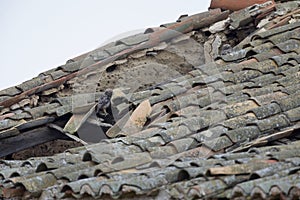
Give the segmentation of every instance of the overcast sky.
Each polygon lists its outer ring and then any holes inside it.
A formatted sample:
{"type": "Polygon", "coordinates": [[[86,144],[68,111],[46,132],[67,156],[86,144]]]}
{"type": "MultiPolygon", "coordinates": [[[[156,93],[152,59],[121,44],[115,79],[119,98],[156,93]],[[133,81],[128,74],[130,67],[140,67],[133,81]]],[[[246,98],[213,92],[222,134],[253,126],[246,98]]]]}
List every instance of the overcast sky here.
{"type": "Polygon", "coordinates": [[[40,73],[63,64],[69,59],[98,47],[105,42],[116,36],[126,32],[143,29],[150,27],[156,27],[163,23],[172,22],[176,21],[181,14],[193,14],[207,10],[210,0],[191,0],[185,1],[163,0],[153,0],[149,1],[137,0],[112,0],[106,1],[93,0],[0,0],[0,25],[1,29],[0,46],[1,73],[0,89],[2,89],[19,84],[36,76],[40,73]]]}

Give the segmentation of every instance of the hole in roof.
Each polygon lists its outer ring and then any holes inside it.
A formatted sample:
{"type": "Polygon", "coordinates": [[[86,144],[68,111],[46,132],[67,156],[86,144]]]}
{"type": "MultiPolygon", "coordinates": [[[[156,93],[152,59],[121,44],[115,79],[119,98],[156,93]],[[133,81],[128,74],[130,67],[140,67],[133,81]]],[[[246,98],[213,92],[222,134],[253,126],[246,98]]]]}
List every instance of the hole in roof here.
{"type": "Polygon", "coordinates": [[[200,167],[200,165],[196,164],[198,163],[192,162],[191,161],[190,166],[195,167],[200,167]]]}
{"type": "Polygon", "coordinates": [[[157,161],[152,162],[149,166],[149,168],[160,167],[161,167],[157,161]]]}
{"type": "Polygon", "coordinates": [[[15,186],[15,188],[20,189],[24,190],[22,191],[25,192],[26,191],[26,187],[21,183],[16,183],[15,186]]]}
{"type": "Polygon", "coordinates": [[[261,178],[257,173],[253,173],[252,175],[251,173],[249,180],[253,180],[261,178]]]}
{"type": "Polygon", "coordinates": [[[55,160],[51,158],[47,158],[47,161],[51,163],[54,163],[55,161],[55,160]]]}
{"type": "Polygon", "coordinates": [[[269,164],[276,163],[280,161],[281,160],[279,160],[276,158],[272,157],[268,159],[267,162],[269,164]]]}
{"type": "Polygon", "coordinates": [[[144,33],[145,34],[152,33],[156,31],[152,28],[147,28],[144,33]]]}
{"type": "Polygon", "coordinates": [[[88,152],[83,155],[83,159],[81,160],[86,161],[92,161],[92,155],[88,152]]]}
{"type": "Polygon", "coordinates": [[[114,65],[107,67],[106,70],[107,73],[110,73],[116,70],[117,69],[117,65],[115,63],[114,65]]]}
{"type": "Polygon", "coordinates": [[[209,37],[211,34],[211,32],[210,31],[206,31],[204,32],[205,36],[209,37]]]}
{"type": "Polygon", "coordinates": [[[151,120],[148,116],[146,119],[145,126],[144,124],[145,127],[151,124],[152,121],[151,120]]]}
{"type": "Polygon", "coordinates": [[[262,37],[258,35],[254,35],[251,39],[251,41],[258,40],[258,39],[262,39],[262,37]]]}
{"type": "Polygon", "coordinates": [[[165,121],[168,122],[172,123],[177,121],[177,119],[182,119],[180,118],[175,119],[177,118],[175,117],[171,118],[170,118],[165,121]]]}
{"type": "Polygon", "coordinates": [[[220,163],[216,163],[212,166],[217,167],[222,167],[224,166],[220,163]]]}
{"type": "Polygon", "coordinates": [[[171,111],[171,110],[166,104],[165,106],[164,104],[163,109],[165,109],[166,113],[170,113],[171,111]]]}
{"type": "Polygon", "coordinates": [[[209,126],[201,128],[196,131],[197,133],[206,131],[210,130],[208,129],[212,127],[209,126]]]}
{"type": "Polygon", "coordinates": [[[196,82],[198,83],[193,83],[192,86],[193,88],[199,86],[200,86],[202,90],[204,87],[202,86],[207,86],[207,84],[206,83],[202,83],[196,82]]]}
{"type": "Polygon", "coordinates": [[[32,167],[31,163],[29,161],[25,161],[21,166],[22,167],[32,167]]]}
{"type": "Polygon", "coordinates": [[[290,175],[293,174],[297,173],[300,169],[298,168],[300,167],[296,167],[296,168],[291,169],[288,174],[290,175]]]}
{"type": "Polygon", "coordinates": [[[170,118],[175,118],[180,116],[176,113],[172,113],[174,114],[171,114],[170,118]]]}
{"type": "Polygon", "coordinates": [[[187,180],[191,177],[190,176],[187,171],[183,170],[181,170],[178,174],[177,179],[179,180],[177,181],[182,181],[187,180]]]}
{"type": "Polygon", "coordinates": [[[41,172],[49,170],[48,169],[47,165],[45,163],[41,163],[40,166],[39,164],[36,170],[36,172],[41,172]]]}
{"type": "Polygon", "coordinates": [[[87,175],[83,174],[79,176],[78,179],[79,180],[85,179],[89,178],[87,175]]]}
{"type": "Polygon", "coordinates": [[[15,172],[11,174],[10,178],[17,177],[21,176],[20,175],[19,173],[15,172]]]}
{"type": "Polygon", "coordinates": [[[146,56],[151,56],[155,57],[158,53],[155,51],[150,51],[146,53],[146,56]]]}
{"type": "Polygon", "coordinates": [[[160,90],[164,90],[163,86],[162,88],[163,83],[159,83],[161,84],[158,84],[152,87],[155,89],[160,90]]]}
{"type": "Polygon", "coordinates": [[[248,56],[248,58],[253,56],[258,54],[252,50],[251,50],[247,52],[245,57],[247,58],[248,56]]]}
{"type": "Polygon", "coordinates": [[[252,149],[251,147],[248,151],[248,153],[250,153],[259,154],[260,152],[258,148],[254,147],[252,149]]]}
{"type": "Polygon", "coordinates": [[[107,175],[103,174],[100,174],[102,175],[97,176],[97,180],[101,181],[102,180],[107,180],[111,178],[107,175]]]}
{"type": "Polygon", "coordinates": [[[124,44],[121,40],[117,40],[119,41],[116,41],[115,46],[119,45],[124,44]]]}
{"type": "Polygon", "coordinates": [[[183,162],[186,161],[182,158],[178,158],[174,161],[177,162],[183,162]]]}
{"type": "Polygon", "coordinates": [[[67,185],[63,186],[63,188],[61,190],[61,192],[64,192],[69,191],[73,193],[73,192],[72,188],[68,185],[67,185]]]}
{"type": "Polygon", "coordinates": [[[252,47],[250,43],[247,43],[241,47],[244,49],[250,47],[252,47]]]}
{"type": "Polygon", "coordinates": [[[212,110],[214,109],[210,106],[209,106],[204,110],[212,110]]]}
{"type": "Polygon", "coordinates": [[[159,96],[161,94],[157,93],[152,93],[151,96],[159,96]]]}
{"type": "Polygon", "coordinates": [[[112,164],[114,164],[125,161],[126,160],[122,157],[118,157],[114,159],[111,163],[112,164]]]}
{"type": "Polygon", "coordinates": [[[102,170],[98,169],[96,170],[95,170],[94,174],[95,178],[96,176],[100,176],[102,174],[102,170]]]}

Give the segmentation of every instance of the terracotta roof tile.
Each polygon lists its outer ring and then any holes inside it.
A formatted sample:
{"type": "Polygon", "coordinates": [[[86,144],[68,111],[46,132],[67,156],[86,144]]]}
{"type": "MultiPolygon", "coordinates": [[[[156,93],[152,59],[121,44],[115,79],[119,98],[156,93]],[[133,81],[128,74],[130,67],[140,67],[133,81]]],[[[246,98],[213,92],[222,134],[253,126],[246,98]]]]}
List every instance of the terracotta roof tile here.
{"type": "MultiPolygon", "coordinates": [[[[246,8],[247,7],[256,4],[260,4],[268,2],[268,0],[242,0],[238,1],[234,0],[212,0],[210,6],[210,8],[217,8],[228,9],[234,11],[246,8]]],[[[274,1],[271,2],[275,3],[274,1]]]]}

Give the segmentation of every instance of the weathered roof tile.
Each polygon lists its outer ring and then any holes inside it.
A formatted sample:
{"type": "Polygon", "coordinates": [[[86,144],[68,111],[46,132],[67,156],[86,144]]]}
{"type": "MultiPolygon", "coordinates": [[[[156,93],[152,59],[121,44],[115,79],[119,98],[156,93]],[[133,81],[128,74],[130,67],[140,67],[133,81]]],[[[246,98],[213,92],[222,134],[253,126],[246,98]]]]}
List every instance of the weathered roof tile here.
{"type": "Polygon", "coordinates": [[[41,126],[45,124],[53,122],[55,118],[53,117],[41,117],[43,118],[39,118],[34,120],[28,121],[30,122],[23,123],[15,127],[19,130],[20,131],[21,131],[25,129],[29,129],[35,127],[41,126]]]}
{"type": "Polygon", "coordinates": [[[248,140],[252,140],[258,137],[260,132],[260,130],[255,126],[250,126],[246,127],[240,128],[230,131],[229,130],[226,134],[231,140],[231,141],[235,143],[239,142],[243,142],[248,140]]]}
{"type": "MultiPolygon", "coordinates": [[[[10,194],[20,198],[40,198],[45,199],[80,198],[162,198],[169,199],[222,198],[226,199],[239,198],[298,198],[299,182],[299,106],[299,65],[299,3],[292,1],[282,5],[278,0],[276,4],[253,5],[237,12],[223,11],[219,9],[190,16],[183,16],[176,23],[167,24],[168,28],[153,28],[151,33],[133,35],[69,60],[66,64],[43,73],[37,78],[0,92],[1,105],[0,128],[0,137],[11,152],[15,152],[9,143],[36,134],[44,134],[48,137],[66,137],[61,127],[75,118],[72,114],[87,112],[81,108],[85,105],[94,105],[103,93],[99,92],[111,87],[114,92],[107,115],[92,116],[92,118],[81,120],[96,127],[110,138],[48,157],[36,157],[23,161],[0,161],[0,198],[14,198],[10,194]],[[123,128],[135,109],[145,100],[150,101],[152,111],[136,133],[123,128]],[[198,66],[203,60],[197,55],[205,49],[206,64],[198,66]],[[104,64],[114,70],[102,70],[104,64]],[[128,59],[114,61],[116,57],[124,59],[125,55],[128,59]],[[164,73],[160,73],[164,67],[170,69],[164,73]],[[158,73],[160,77],[152,79],[158,73]],[[189,46],[191,41],[196,45],[189,46]],[[113,128],[107,130],[113,124],[113,128]]],[[[85,133],[88,126],[82,126],[72,139],[80,141],[77,137],[85,133]]],[[[44,139],[38,136],[35,140],[22,142],[23,147],[44,139]]],[[[28,151],[45,151],[43,146],[34,146],[28,151]]],[[[17,152],[11,158],[18,158],[22,152],[17,152]]],[[[233,4],[242,6],[246,1],[233,4]]],[[[98,134],[92,130],[88,130],[89,134],[98,134]]],[[[95,113],[93,107],[89,113],[95,113]]]]}
{"type": "Polygon", "coordinates": [[[3,119],[5,120],[0,120],[0,130],[2,130],[10,128],[15,126],[24,122],[24,120],[17,120],[7,119],[3,119]]]}
{"type": "Polygon", "coordinates": [[[246,125],[250,124],[257,119],[255,115],[252,113],[247,113],[247,114],[232,118],[229,119],[223,122],[222,121],[222,125],[231,129],[236,129],[238,128],[248,126],[246,125]]]}
{"type": "Polygon", "coordinates": [[[131,36],[128,37],[117,41],[116,43],[117,45],[120,44],[124,44],[128,46],[136,45],[146,41],[149,39],[149,34],[145,34],[141,33],[142,34],[138,34],[131,36]]]}
{"type": "Polygon", "coordinates": [[[32,116],[34,119],[44,116],[45,113],[54,109],[55,108],[59,107],[59,104],[58,103],[54,103],[52,104],[48,104],[41,106],[37,107],[27,110],[27,112],[29,112],[32,116]]]}
{"type": "Polygon", "coordinates": [[[293,53],[284,54],[275,56],[274,55],[271,59],[275,61],[279,67],[280,66],[281,66],[288,63],[289,60],[293,58],[296,54],[295,52],[291,52],[293,53]]]}
{"type": "Polygon", "coordinates": [[[239,103],[230,105],[229,105],[225,107],[224,111],[229,118],[235,117],[240,115],[244,114],[250,110],[251,110],[259,106],[254,102],[255,101],[250,100],[239,103]]]}
{"type": "Polygon", "coordinates": [[[24,92],[25,91],[32,89],[43,84],[44,84],[44,82],[43,78],[40,77],[34,78],[21,84],[15,87],[17,88],[24,92]]]}
{"type": "Polygon", "coordinates": [[[280,106],[283,111],[286,111],[294,108],[299,107],[300,103],[300,94],[298,91],[297,93],[290,95],[285,98],[279,99],[281,100],[276,100],[276,101],[280,106]]]}
{"type": "Polygon", "coordinates": [[[277,47],[279,47],[281,51],[284,51],[286,53],[290,52],[294,50],[296,50],[300,48],[300,42],[299,40],[291,39],[293,40],[288,40],[282,43],[278,44],[277,43],[277,47]]]}
{"type": "MultiPolygon", "coordinates": [[[[77,62],[73,62],[67,63],[64,65],[58,67],[58,68],[63,70],[65,72],[74,72],[79,70],[80,68],[80,64],[77,60],[77,62]]],[[[51,74],[53,73],[48,73],[51,74]]]]}
{"type": "Polygon", "coordinates": [[[252,109],[251,112],[253,112],[259,120],[260,119],[261,119],[272,116],[273,115],[277,114],[281,112],[281,109],[279,105],[275,103],[270,103],[272,104],[269,104],[259,107],[252,109]]]}
{"type": "Polygon", "coordinates": [[[0,91],[0,96],[14,96],[21,93],[21,89],[20,91],[19,89],[15,87],[11,87],[0,91]]]}
{"type": "Polygon", "coordinates": [[[210,8],[217,8],[228,9],[234,11],[235,11],[246,8],[254,4],[263,3],[267,2],[267,0],[255,0],[245,1],[243,0],[238,3],[232,0],[212,0],[210,6],[210,8]]]}
{"type": "Polygon", "coordinates": [[[259,32],[254,34],[253,38],[259,37],[260,38],[265,38],[278,34],[286,32],[294,29],[300,26],[300,22],[296,22],[294,23],[289,24],[281,26],[280,26],[276,28],[266,31],[259,32]]]}
{"type": "Polygon", "coordinates": [[[56,70],[58,71],[55,71],[50,74],[54,81],[55,80],[56,80],[67,75],[68,75],[68,73],[61,70],[56,70]]]}
{"type": "Polygon", "coordinates": [[[94,61],[98,61],[103,60],[109,57],[110,55],[109,53],[103,50],[94,52],[90,55],[93,59],[94,61]]]}
{"type": "Polygon", "coordinates": [[[228,129],[224,127],[220,126],[215,126],[217,127],[209,128],[209,129],[204,131],[200,131],[190,136],[190,137],[194,138],[200,143],[201,143],[208,140],[215,138],[217,138],[221,135],[227,132],[228,129]]]}
{"type": "Polygon", "coordinates": [[[228,147],[232,146],[233,144],[227,136],[223,136],[210,140],[204,142],[204,145],[216,152],[222,150],[223,150],[228,147]]]}
{"type": "Polygon", "coordinates": [[[257,121],[257,124],[260,130],[263,131],[268,131],[280,128],[285,127],[289,125],[289,122],[287,118],[283,115],[277,115],[275,116],[261,120],[257,121]]]}
{"type": "Polygon", "coordinates": [[[129,48],[128,46],[123,44],[120,44],[106,49],[104,50],[107,52],[111,55],[114,55],[120,52],[129,48]]]}
{"type": "Polygon", "coordinates": [[[285,113],[290,121],[293,122],[300,121],[300,107],[297,108],[289,110],[286,112],[285,113]]]}

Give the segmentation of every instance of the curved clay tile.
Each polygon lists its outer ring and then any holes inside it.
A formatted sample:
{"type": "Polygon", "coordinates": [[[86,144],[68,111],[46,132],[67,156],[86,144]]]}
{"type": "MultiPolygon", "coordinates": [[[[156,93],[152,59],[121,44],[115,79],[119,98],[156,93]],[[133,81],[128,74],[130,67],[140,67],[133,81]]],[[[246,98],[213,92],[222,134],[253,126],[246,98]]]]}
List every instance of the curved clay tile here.
{"type": "MultiPolygon", "coordinates": [[[[212,0],[211,3],[210,7],[211,9],[218,8],[224,9],[226,10],[230,10],[234,11],[242,9],[255,4],[261,4],[271,0],[212,0]]],[[[271,1],[274,3],[275,3],[274,0],[271,1]]]]}

